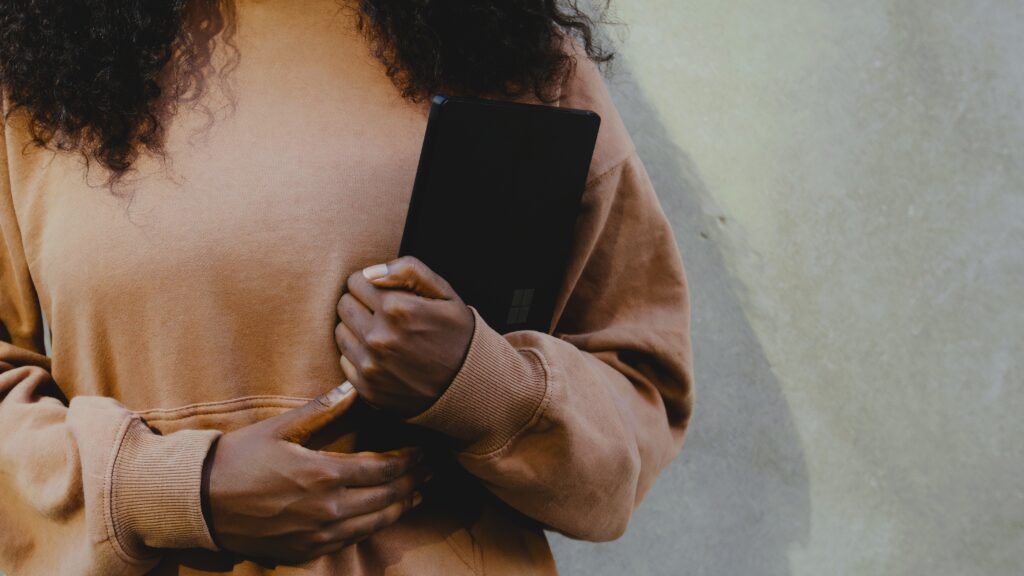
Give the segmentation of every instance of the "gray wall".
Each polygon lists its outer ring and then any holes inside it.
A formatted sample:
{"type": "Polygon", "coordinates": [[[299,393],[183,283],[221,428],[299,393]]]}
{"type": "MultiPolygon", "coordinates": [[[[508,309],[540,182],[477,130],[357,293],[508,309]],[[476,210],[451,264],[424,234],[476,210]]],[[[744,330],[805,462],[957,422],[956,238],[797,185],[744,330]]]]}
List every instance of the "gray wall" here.
{"type": "Polygon", "coordinates": [[[634,0],[619,3],[619,18],[630,26],[611,87],[674,225],[693,290],[697,402],[688,444],[642,504],[624,538],[610,544],[581,543],[553,537],[561,570],[568,575],[847,575],[1024,575],[1024,373],[1021,360],[1024,344],[1024,71],[1016,60],[1024,53],[1024,4],[1018,1],[878,0],[851,2],[816,0],[701,2],[686,0],[634,0]]]}

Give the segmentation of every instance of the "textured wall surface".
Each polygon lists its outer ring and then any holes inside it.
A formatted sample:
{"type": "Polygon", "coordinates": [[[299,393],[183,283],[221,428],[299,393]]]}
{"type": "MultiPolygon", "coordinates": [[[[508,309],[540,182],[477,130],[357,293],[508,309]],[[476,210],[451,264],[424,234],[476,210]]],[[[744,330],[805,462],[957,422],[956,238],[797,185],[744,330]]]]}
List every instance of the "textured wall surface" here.
{"type": "Polygon", "coordinates": [[[579,543],[553,536],[560,567],[568,575],[656,574],[661,575],[1024,575],[1024,119],[1024,33],[1024,2],[979,0],[757,1],[632,0],[620,3],[618,16],[630,26],[612,82],[618,103],[673,222],[693,288],[697,404],[688,445],[641,505],[625,537],[610,544],[579,543]]]}

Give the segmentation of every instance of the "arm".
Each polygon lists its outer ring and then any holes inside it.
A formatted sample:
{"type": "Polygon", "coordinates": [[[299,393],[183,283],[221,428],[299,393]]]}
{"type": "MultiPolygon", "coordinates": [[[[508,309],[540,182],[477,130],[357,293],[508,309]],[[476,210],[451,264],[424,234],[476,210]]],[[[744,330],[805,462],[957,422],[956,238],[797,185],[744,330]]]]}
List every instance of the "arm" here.
{"type": "Polygon", "coordinates": [[[221,434],[217,430],[187,430],[164,436],[153,433],[137,415],[112,398],[83,396],[67,402],[50,372],[51,359],[45,355],[40,307],[25,256],[10,187],[4,124],[0,121],[0,495],[0,570],[13,574],[143,574],[159,562],[158,548],[202,547],[215,550],[202,515],[199,496],[202,465],[211,443],[221,434]]]}
{"type": "Polygon", "coordinates": [[[563,295],[564,308],[552,335],[535,331],[519,331],[501,335],[485,323],[474,308],[475,327],[465,360],[449,387],[429,409],[407,420],[452,436],[459,463],[505,502],[548,526],[573,538],[607,541],[621,536],[633,511],[660,472],[681,449],[692,407],[692,372],[687,285],[680,255],[669,225],[641,163],[634,152],[588,184],[563,295]]]}
{"type": "Polygon", "coordinates": [[[611,540],[623,534],[633,511],[663,469],[681,449],[691,413],[693,381],[688,290],[682,259],[666,216],[599,71],[574,42],[568,42],[580,67],[562,87],[561,106],[595,110],[603,117],[577,224],[566,276],[557,301],[552,334],[527,329],[500,335],[457,295],[448,282],[411,255],[351,273],[338,304],[339,323],[335,334],[345,375],[369,403],[402,416],[408,422],[444,433],[459,463],[506,503],[554,530],[578,539],[611,540]]]}

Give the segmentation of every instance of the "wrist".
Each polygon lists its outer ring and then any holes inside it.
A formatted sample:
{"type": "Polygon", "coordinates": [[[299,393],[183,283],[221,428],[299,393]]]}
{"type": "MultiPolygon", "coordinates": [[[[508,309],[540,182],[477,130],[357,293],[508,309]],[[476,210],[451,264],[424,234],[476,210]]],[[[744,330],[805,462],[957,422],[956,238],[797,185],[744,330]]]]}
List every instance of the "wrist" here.
{"type": "Polygon", "coordinates": [[[460,442],[468,453],[482,454],[501,447],[533,421],[548,399],[549,371],[545,361],[535,349],[519,350],[502,335],[489,326],[474,307],[469,306],[475,317],[474,330],[462,364],[446,390],[427,409],[404,421],[443,433],[460,442]]]}

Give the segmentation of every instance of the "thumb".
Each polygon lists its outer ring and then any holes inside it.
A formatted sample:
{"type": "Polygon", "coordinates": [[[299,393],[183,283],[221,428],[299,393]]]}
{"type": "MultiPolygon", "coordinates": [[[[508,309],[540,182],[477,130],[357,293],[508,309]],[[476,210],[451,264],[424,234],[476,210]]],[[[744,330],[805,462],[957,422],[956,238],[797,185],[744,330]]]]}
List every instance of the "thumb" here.
{"type": "Polygon", "coordinates": [[[363,269],[363,275],[375,286],[389,288],[398,288],[408,290],[423,297],[438,299],[451,299],[455,293],[449,283],[416,257],[406,255],[385,264],[379,264],[363,269]]]}
{"type": "Polygon", "coordinates": [[[278,421],[276,432],[281,439],[298,444],[303,444],[316,432],[346,412],[354,403],[357,397],[356,391],[350,382],[345,383],[323,394],[303,405],[275,417],[278,421]]]}

